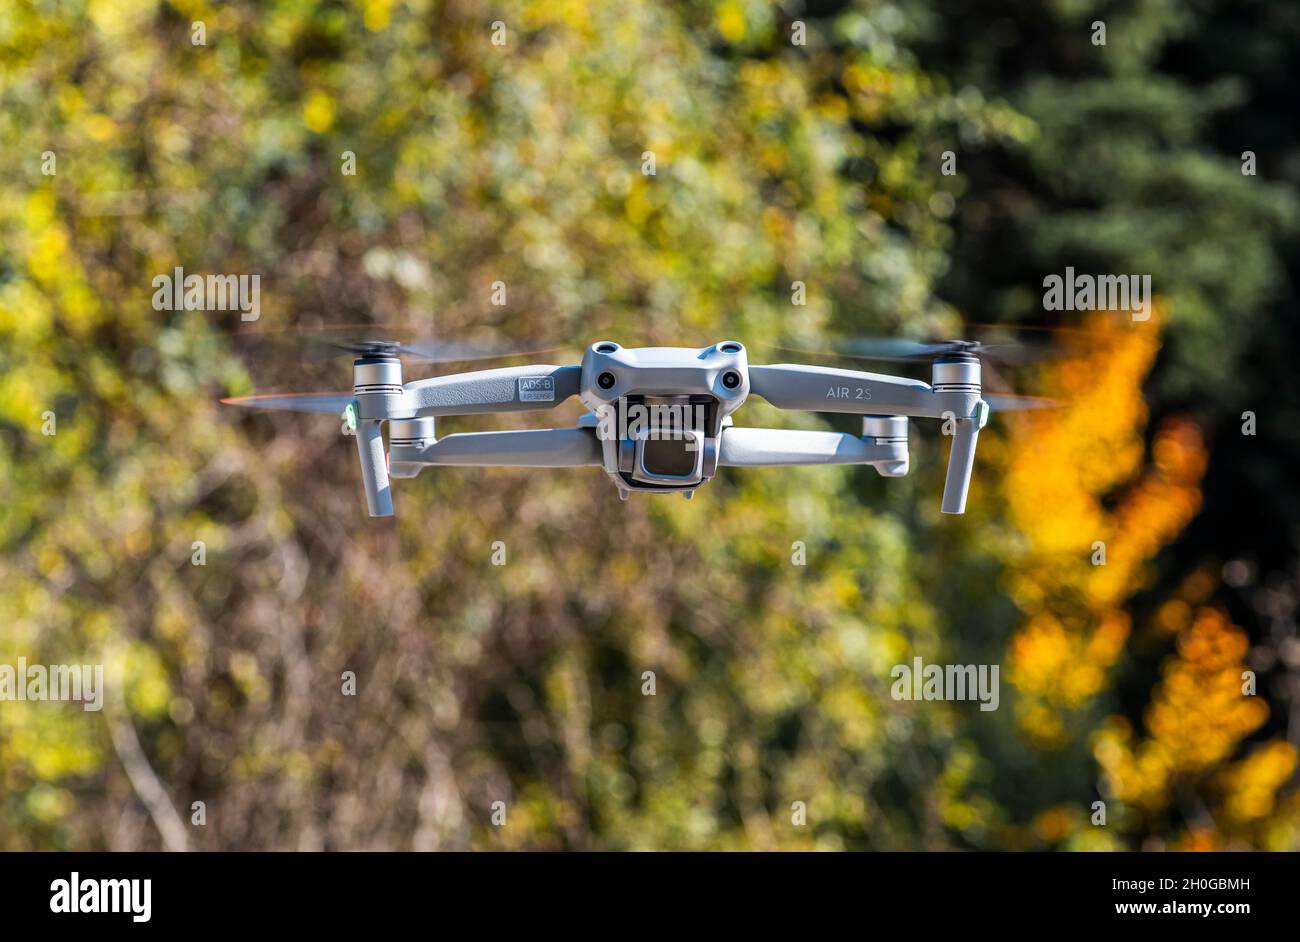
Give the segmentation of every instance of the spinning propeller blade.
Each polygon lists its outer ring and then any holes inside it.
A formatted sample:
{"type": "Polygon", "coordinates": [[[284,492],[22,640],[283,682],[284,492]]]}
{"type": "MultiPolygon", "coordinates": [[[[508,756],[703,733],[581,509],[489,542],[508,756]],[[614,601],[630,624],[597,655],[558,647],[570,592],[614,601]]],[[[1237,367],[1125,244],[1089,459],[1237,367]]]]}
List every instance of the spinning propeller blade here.
{"type": "Polygon", "coordinates": [[[221,400],[225,404],[259,409],[340,415],[355,398],[351,393],[303,393],[301,394],[262,394],[228,398],[221,400]]]}
{"type": "Polygon", "coordinates": [[[468,342],[425,340],[412,343],[370,340],[352,343],[326,342],[330,348],[358,356],[407,356],[434,363],[453,363],[506,358],[520,356],[534,356],[555,351],[555,347],[530,347],[526,349],[504,344],[479,344],[468,342]]]}
{"type": "Polygon", "coordinates": [[[858,337],[848,339],[843,346],[844,354],[865,358],[916,359],[926,359],[943,354],[960,353],[968,353],[973,354],[983,352],[983,345],[973,341],[955,341],[923,342],[899,338],[858,337]]]}
{"type": "Polygon", "coordinates": [[[535,356],[552,352],[559,348],[555,347],[531,346],[524,347],[499,344],[478,344],[470,342],[438,341],[429,340],[405,344],[401,345],[401,353],[431,362],[443,363],[505,358],[520,356],[535,356]]]}
{"type": "Polygon", "coordinates": [[[1057,401],[1049,398],[1009,394],[985,393],[982,397],[989,405],[994,412],[1038,410],[1055,408],[1060,405],[1057,401]]]}
{"type": "Polygon", "coordinates": [[[232,337],[251,352],[281,353],[301,359],[312,359],[344,353],[358,357],[375,356],[406,356],[433,363],[458,363],[544,354],[561,348],[533,342],[420,339],[408,343],[378,338],[418,335],[422,328],[397,325],[302,325],[239,331],[232,337]]]}
{"type": "Polygon", "coordinates": [[[946,354],[965,354],[991,358],[1011,364],[1036,360],[1053,354],[1054,348],[1049,345],[1035,345],[1016,342],[985,343],[965,340],[926,342],[901,338],[869,337],[864,336],[833,340],[831,349],[815,350],[781,346],[775,348],[788,352],[823,356],[890,361],[911,361],[926,360],[946,354]]]}

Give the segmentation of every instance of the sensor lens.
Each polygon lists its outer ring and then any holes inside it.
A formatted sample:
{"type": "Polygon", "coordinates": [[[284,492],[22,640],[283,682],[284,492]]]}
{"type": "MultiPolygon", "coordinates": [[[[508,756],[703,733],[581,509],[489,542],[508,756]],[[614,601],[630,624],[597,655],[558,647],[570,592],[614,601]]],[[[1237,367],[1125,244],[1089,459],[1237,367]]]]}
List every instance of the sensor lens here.
{"type": "Polygon", "coordinates": [[[739,373],[735,371],[729,371],[723,374],[722,379],[723,386],[728,389],[737,389],[741,384],[742,379],[739,373]]]}
{"type": "Polygon", "coordinates": [[[688,442],[684,440],[648,439],[643,444],[642,465],[646,472],[654,475],[683,477],[692,474],[695,469],[695,452],[687,448],[688,442]]]}
{"type": "Polygon", "coordinates": [[[610,389],[616,384],[616,377],[610,372],[606,371],[601,373],[597,378],[597,385],[602,389],[610,389]]]}

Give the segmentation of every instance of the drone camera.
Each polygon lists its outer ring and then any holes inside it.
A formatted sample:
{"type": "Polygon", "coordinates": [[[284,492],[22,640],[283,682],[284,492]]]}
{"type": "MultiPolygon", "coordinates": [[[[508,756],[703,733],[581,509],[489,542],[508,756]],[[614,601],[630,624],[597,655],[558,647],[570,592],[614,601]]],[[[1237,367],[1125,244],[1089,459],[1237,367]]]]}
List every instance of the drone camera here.
{"type": "Polygon", "coordinates": [[[635,440],[635,456],[636,470],[633,475],[634,479],[647,483],[678,485],[685,484],[699,484],[702,480],[703,437],[699,431],[686,430],[671,438],[654,438],[648,433],[635,440]]]}
{"type": "Polygon", "coordinates": [[[632,483],[651,489],[677,489],[696,486],[704,481],[707,432],[713,410],[707,396],[634,396],[626,404],[627,411],[638,414],[646,419],[629,429],[629,436],[620,442],[618,469],[632,483]]]}

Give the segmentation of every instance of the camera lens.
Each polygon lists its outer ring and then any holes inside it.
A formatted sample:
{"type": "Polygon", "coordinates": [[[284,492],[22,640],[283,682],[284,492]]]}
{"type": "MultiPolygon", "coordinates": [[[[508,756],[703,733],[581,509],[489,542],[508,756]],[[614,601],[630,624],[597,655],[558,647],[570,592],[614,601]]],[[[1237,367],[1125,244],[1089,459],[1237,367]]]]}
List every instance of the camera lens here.
{"type": "Polygon", "coordinates": [[[742,379],[739,373],[735,371],[728,371],[722,375],[722,383],[725,388],[730,389],[735,389],[740,386],[742,379]]]}
{"type": "Polygon", "coordinates": [[[616,377],[610,372],[606,371],[601,373],[597,378],[597,385],[602,389],[610,389],[616,384],[616,377]]]}
{"type": "Polygon", "coordinates": [[[695,451],[688,449],[688,442],[681,440],[662,440],[650,439],[643,442],[642,465],[646,472],[656,475],[665,476],[684,477],[692,474],[695,469],[695,451]]]}

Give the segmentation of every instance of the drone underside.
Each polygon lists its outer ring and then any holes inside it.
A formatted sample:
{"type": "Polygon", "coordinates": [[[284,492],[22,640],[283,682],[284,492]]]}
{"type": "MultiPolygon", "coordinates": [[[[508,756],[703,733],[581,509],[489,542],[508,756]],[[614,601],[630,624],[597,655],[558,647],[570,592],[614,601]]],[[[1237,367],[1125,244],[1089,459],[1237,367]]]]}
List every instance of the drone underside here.
{"type": "Polygon", "coordinates": [[[944,513],[964,513],[978,433],[988,419],[989,403],[982,393],[977,345],[960,343],[936,345],[931,383],[890,375],[797,364],[749,365],[743,344],[729,340],[706,348],[628,348],[602,341],[587,347],[580,366],[541,365],[483,370],[403,383],[399,344],[369,343],[355,360],[353,393],[253,396],[227,402],[272,409],[341,414],[355,431],[369,513],[375,517],[393,514],[390,478],[411,478],[429,466],[485,466],[533,468],[600,467],[626,499],[631,492],[680,493],[689,498],[722,467],[762,467],[826,464],[870,465],[887,478],[909,473],[908,419],[920,416],[946,420],[953,438],[942,505],[944,513]],[[463,433],[436,438],[437,417],[550,409],[575,395],[589,410],[576,427],[463,433]],[[753,394],[782,409],[862,415],[862,435],[825,431],[736,427],[731,416],[753,394]],[[387,454],[381,432],[388,425],[387,454]]]}

